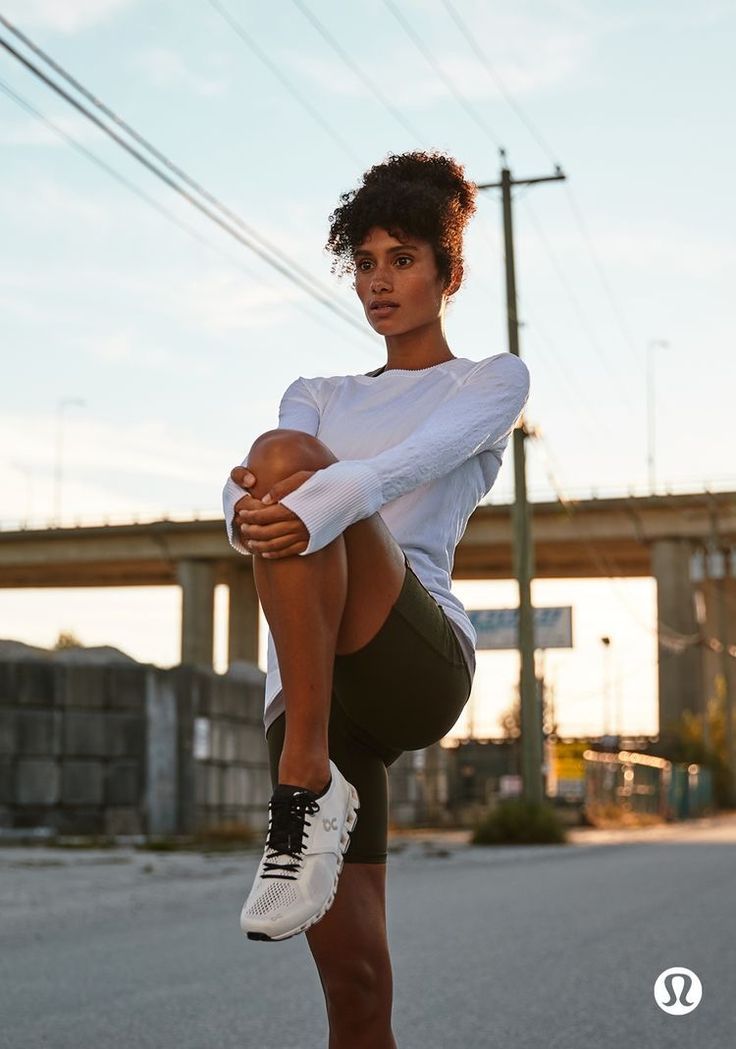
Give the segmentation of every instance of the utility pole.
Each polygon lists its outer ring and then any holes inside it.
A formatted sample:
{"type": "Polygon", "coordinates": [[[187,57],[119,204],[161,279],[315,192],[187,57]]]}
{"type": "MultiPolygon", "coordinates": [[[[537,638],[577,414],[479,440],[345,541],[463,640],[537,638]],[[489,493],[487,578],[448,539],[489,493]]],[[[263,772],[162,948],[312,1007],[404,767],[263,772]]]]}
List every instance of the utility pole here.
{"type": "MultiPolygon", "coordinates": [[[[513,514],[513,559],[519,594],[518,643],[520,657],[520,677],[522,768],[523,796],[527,802],[541,804],[544,796],[541,717],[538,709],[539,701],[534,662],[535,642],[531,584],[534,568],[531,517],[527,497],[524,441],[529,432],[523,420],[513,431],[515,498],[513,514]]],[[[508,343],[510,352],[520,357],[518,326],[512,217],[511,186],[566,179],[558,164],[555,175],[525,179],[514,179],[506,163],[506,151],[501,149],[501,182],[477,184],[478,191],[501,187],[505,256],[508,343]]]]}

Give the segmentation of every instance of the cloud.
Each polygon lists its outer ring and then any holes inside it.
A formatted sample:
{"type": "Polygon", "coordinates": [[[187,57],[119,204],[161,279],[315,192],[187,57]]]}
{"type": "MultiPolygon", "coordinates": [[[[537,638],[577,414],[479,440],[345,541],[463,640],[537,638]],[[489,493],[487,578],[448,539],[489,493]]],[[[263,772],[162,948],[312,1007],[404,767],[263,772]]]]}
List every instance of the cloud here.
{"type": "MultiPolygon", "coordinates": [[[[54,147],[68,148],[68,144],[60,134],[37,118],[29,117],[0,127],[0,144],[5,146],[54,147]]],[[[102,133],[91,124],[89,120],[71,113],[53,114],[44,113],[53,124],[77,142],[87,144],[100,141],[102,133]]]]}
{"type": "Polygon", "coordinates": [[[103,197],[69,188],[64,182],[45,175],[12,186],[6,185],[3,190],[0,206],[0,213],[6,216],[6,225],[21,216],[26,233],[33,231],[46,235],[51,231],[62,231],[79,224],[86,224],[97,231],[108,228],[112,219],[110,204],[103,197]]]}
{"type": "MultiPolygon", "coordinates": [[[[488,63],[507,90],[517,96],[527,95],[568,81],[583,67],[602,28],[597,19],[586,18],[584,12],[570,12],[566,20],[557,10],[548,16],[518,11],[495,11],[491,5],[481,5],[475,13],[464,18],[488,63]]],[[[371,78],[394,104],[417,106],[452,97],[451,91],[422,56],[393,18],[387,15],[378,36],[384,46],[377,62],[362,61],[371,78]]],[[[475,54],[450,18],[439,10],[437,17],[417,31],[439,65],[466,98],[486,101],[502,98],[502,92],[484,64],[475,54]]],[[[372,97],[372,91],[331,52],[321,52],[317,58],[304,51],[282,50],[286,66],[298,71],[325,91],[363,98],[372,97]]]]}
{"type": "Polygon", "coordinates": [[[253,329],[283,322],[285,313],[295,302],[307,301],[307,293],[292,284],[271,285],[260,280],[237,275],[223,269],[215,269],[198,278],[180,282],[178,292],[170,300],[169,307],[186,322],[195,323],[207,333],[216,334],[253,329]]]}
{"type": "Polygon", "coordinates": [[[181,368],[185,362],[188,375],[193,378],[211,375],[215,372],[214,362],[203,357],[191,355],[178,352],[161,343],[154,343],[145,335],[130,329],[129,330],[105,332],[94,335],[87,335],[71,340],[75,346],[96,360],[106,365],[122,365],[127,367],[149,371],[169,373],[174,369],[181,368]]]}
{"type": "MultiPolygon", "coordinates": [[[[730,269],[736,268],[736,247],[729,241],[702,234],[696,229],[665,219],[640,220],[635,225],[620,221],[609,222],[604,215],[591,230],[596,252],[605,270],[619,269],[623,272],[640,271],[661,282],[683,278],[704,278],[710,276],[717,282],[730,269]]],[[[554,255],[565,264],[577,264],[584,270],[590,263],[578,230],[554,229],[554,255]]],[[[518,224],[520,247],[526,265],[537,264],[542,268],[550,268],[550,259],[533,225],[525,221],[518,224]]],[[[552,233],[551,228],[543,222],[547,237],[552,233]]]]}
{"type": "MultiPolygon", "coordinates": [[[[146,75],[150,82],[157,87],[170,88],[181,88],[193,94],[205,97],[221,95],[226,91],[226,82],[222,79],[209,76],[193,71],[189,66],[177,53],[162,47],[152,47],[135,55],[133,61],[134,66],[146,75]]],[[[210,61],[220,68],[222,64],[222,56],[217,56],[210,61]]]]}
{"type": "Polygon", "coordinates": [[[135,5],[138,0],[8,0],[3,6],[3,12],[10,22],[16,23],[19,29],[40,28],[67,34],[71,34],[108,20],[124,10],[135,5]]]}
{"type": "MultiPolygon", "coordinates": [[[[191,516],[194,507],[214,517],[221,513],[219,498],[230,468],[241,459],[240,448],[227,451],[208,440],[195,424],[178,426],[156,418],[126,424],[118,420],[92,417],[90,408],[79,408],[65,417],[62,486],[62,519],[68,523],[78,518],[92,524],[107,519],[132,520],[135,515],[148,517],[163,516],[170,510],[183,517],[191,516]]],[[[0,421],[0,444],[15,451],[12,459],[0,460],[0,488],[3,492],[1,527],[7,529],[24,520],[37,527],[53,519],[55,498],[54,481],[57,434],[56,413],[28,412],[4,413],[0,421]]],[[[248,415],[265,431],[273,414],[273,400],[249,394],[248,415]]]]}

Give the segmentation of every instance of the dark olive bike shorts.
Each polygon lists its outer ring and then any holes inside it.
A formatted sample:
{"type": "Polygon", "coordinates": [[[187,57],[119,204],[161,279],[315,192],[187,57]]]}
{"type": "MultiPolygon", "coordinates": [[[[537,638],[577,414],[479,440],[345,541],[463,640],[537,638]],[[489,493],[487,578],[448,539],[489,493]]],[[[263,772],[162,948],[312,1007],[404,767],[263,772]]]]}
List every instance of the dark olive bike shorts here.
{"type": "MultiPolygon", "coordinates": [[[[422,749],[442,739],[454,726],[470,695],[472,679],[457,636],[443,610],[412,571],[405,554],[406,570],[403,586],[384,624],[367,644],[353,653],[335,655],[328,742],[329,756],[358,793],[360,809],[344,862],[386,863],[388,834],[388,768],[405,751],[422,749]]],[[[273,789],[278,784],[278,767],[284,741],[286,710],[273,721],[266,734],[273,789]]]]}

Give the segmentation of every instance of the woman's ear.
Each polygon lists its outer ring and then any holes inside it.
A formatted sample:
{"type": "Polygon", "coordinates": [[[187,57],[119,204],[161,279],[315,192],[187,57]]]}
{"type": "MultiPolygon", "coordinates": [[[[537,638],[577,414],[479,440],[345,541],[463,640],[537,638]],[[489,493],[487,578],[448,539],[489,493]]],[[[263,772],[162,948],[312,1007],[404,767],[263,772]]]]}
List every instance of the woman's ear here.
{"type": "Polygon", "coordinates": [[[463,266],[462,262],[458,262],[453,269],[453,271],[446,287],[445,292],[448,298],[454,294],[459,288],[461,284],[463,276],[463,266]]]}

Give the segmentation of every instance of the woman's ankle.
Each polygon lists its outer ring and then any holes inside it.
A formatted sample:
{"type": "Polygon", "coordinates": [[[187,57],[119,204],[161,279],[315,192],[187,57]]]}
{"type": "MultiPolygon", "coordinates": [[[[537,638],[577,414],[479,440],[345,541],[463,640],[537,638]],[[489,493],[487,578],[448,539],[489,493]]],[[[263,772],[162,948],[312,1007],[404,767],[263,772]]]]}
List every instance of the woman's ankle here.
{"type": "Polygon", "coordinates": [[[305,787],[319,794],[329,782],[331,775],[329,765],[312,766],[293,763],[295,764],[279,764],[278,775],[278,782],[292,785],[305,787]]]}

